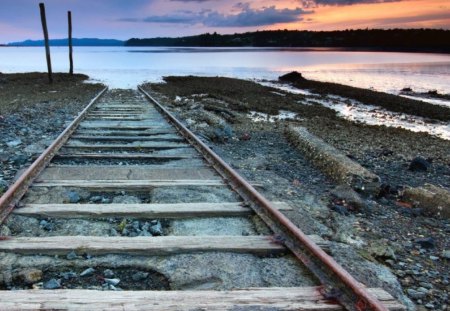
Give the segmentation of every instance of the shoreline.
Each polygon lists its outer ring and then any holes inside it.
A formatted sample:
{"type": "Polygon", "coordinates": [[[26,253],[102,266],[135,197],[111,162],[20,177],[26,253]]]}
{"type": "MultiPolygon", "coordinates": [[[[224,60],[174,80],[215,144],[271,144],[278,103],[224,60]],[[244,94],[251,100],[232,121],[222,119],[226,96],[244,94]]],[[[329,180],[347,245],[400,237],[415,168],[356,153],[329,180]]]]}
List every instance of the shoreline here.
{"type": "MultiPolygon", "coordinates": [[[[450,188],[450,142],[424,133],[416,133],[402,129],[356,123],[339,117],[333,109],[317,104],[299,104],[307,101],[308,95],[294,94],[245,80],[215,77],[191,77],[167,77],[165,83],[143,85],[158,99],[229,164],[247,179],[262,185],[261,191],[269,200],[290,202],[295,208],[285,214],[307,234],[317,234],[330,242],[332,255],[359,280],[371,286],[381,286],[412,308],[411,298],[418,306],[433,305],[434,310],[444,310],[450,304],[445,292],[450,279],[447,237],[450,227],[448,220],[430,215],[424,210],[402,198],[405,187],[417,187],[429,183],[450,188]],[[379,176],[382,182],[380,194],[370,196],[342,187],[313,165],[304,154],[289,143],[284,133],[286,125],[301,126],[358,164],[379,176]],[[296,115],[284,119],[252,121],[251,112],[255,111],[269,115],[279,115],[283,110],[294,111],[296,115]],[[409,170],[411,162],[419,156],[430,163],[426,170],[409,170]],[[422,247],[421,239],[430,239],[433,247],[422,247]]],[[[0,75],[0,90],[9,90],[0,99],[1,118],[0,155],[1,173],[0,180],[8,185],[19,170],[29,165],[36,155],[62,131],[65,126],[89,101],[102,86],[84,83],[88,76],[77,76],[75,83],[63,73],[54,85],[47,85],[45,72],[29,74],[0,75]],[[13,111],[1,107],[13,103],[13,111]]]]}

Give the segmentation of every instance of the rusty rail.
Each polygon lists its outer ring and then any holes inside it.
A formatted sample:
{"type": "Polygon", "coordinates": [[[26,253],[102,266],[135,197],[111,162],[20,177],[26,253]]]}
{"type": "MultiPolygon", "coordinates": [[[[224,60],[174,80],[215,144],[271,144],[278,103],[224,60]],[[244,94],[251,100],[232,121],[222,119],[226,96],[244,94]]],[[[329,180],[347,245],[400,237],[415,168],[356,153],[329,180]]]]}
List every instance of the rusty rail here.
{"type": "Polygon", "coordinates": [[[0,224],[2,224],[10,213],[11,213],[15,206],[26,192],[31,184],[34,180],[50,162],[55,155],[76,129],[89,110],[106,91],[108,88],[106,87],[98,93],[82,111],[69,125],[55,140],[31,165],[8,190],[0,198],[0,224]]]}
{"type": "Polygon", "coordinates": [[[204,157],[230,185],[246,202],[271,228],[277,236],[275,238],[276,242],[285,244],[306,267],[319,279],[323,286],[323,293],[325,297],[335,299],[348,310],[354,310],[359,311],[368,310],[387,311],[386,307],[368,292],[363,285],[356,280],[330,256],[327,254],[285,216],[260,194],[243,178],[179,121],[155,99],[142,88],[137,88],[154,104],[179,131],[204,157]]]}

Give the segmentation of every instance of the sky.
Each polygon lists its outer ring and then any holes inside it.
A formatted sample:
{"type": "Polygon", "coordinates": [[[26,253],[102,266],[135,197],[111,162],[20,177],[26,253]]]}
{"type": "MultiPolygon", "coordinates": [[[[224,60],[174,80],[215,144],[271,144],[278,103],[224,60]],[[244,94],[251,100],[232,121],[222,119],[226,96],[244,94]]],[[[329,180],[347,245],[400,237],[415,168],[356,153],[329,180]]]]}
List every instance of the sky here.
{"type": "MultiPolygon", "coordinates": [[[[450,0],[256,0],[252,1],[240,0],[45,0],[48,27],[50,38],[67,38],[67,10],[72,11],[74,32],[73,36],[79,38],[109,38],[120,39],[158,37],[174,37],[192,35],[208,32],[227,33],[238,33],[259,30],[287,29],[292,30],[331,30],[365,28],[439,28],[450,29],[450,0]]],[[[0,0],[0,43],[5,43],[30,39],[43,39],[38,4],[43,0],[0,0]]]]}

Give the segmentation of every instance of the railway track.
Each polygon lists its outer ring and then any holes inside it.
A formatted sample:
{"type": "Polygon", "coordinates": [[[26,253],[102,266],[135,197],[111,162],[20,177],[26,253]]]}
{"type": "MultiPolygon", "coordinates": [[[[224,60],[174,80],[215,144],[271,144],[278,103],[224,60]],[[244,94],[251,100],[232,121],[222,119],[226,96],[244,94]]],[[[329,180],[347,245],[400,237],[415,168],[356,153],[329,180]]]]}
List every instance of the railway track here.
{"type": "Polygon", "coordinates": [[[0,237],[0,310],[59,309],[86,310],[316,310],[404,310],[403,306],[381,289],[369,289],[355,280],[326,254],[327,243],[319,238],[305,235],[283,215],[281,211],[292,207],[282,202],[269,202],[235,172],[148,94],[142,91],[102,91],[73,122],[0,199],[1,220],[11,228],[12,236],[0,237]]]}

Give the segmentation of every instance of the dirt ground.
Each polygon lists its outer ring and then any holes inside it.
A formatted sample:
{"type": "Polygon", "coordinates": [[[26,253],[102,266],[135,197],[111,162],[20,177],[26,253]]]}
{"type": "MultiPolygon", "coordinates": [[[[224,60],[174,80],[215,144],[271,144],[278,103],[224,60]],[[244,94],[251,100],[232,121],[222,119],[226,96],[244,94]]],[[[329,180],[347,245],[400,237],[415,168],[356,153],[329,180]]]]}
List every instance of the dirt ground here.
{"type": "MultiPolygon", "coordinates": [[[[319,105],[301,105],[308,95],[294,94],[263,86],[253,82],[227,78],[167,77],[165,83],[144,85],[164,104],[168,106],[188,127],[201,137],[221,156],[248,180],[254,180],[265,185],[261,190],[268,199],[290,202],[298,208],[287,216],[308,234],[318,234],[336,243],[341,249],[334,252],[335,258],[361,281],[372,286],[377,284],[399,297],[393,283],[398,282],[402,287],[401,291],[414,302],[418,309],[446,310],[448,306],[449,265],[448,238],[450,224],[448,220],[426,215],[422,209],[403,205],[400,195],[405,186],[419,186],[430,183],[450,188],[450,142],[424,133],[415,133],[407,130],[382,126],[371,126],[340,119],[333,110],[319,105]],[[343,152],[349,157],[381,177],[384,191],[374,198],[361,198],[364,204],[348,204],[344,210],[335,204],[339,196],[346,197],[338,185],[312,166],[285,138],[284,129],[287,124],[299,124],[343,152]],[[293,119],[255,122],[249,116],[250,111],[277,115],[281,111],[295,112],[293,119]],[[412,160],[420,155],[431,163],[427,171],[412,171],[408,169],[412,160]],[[385,275],[381,284],[374,281],[373,270],[387,268],[394,276],[395,282],[385,275]]],[[[422,111],[433,111],[434,107],[427,107],[422,111]]]]}
{"type": "Polygon", "coordinates": [[[0,195],[4,192],[10,184],[18,171],[30,165],[35,158],[45,149],[104,86],[99,84],[92,84],[84,83],[88,76],[77,74],[73,76],[66,74],[54,73],[54,84],[49,84],[45,73],[9,74],[0,74],[0,195]]]}

